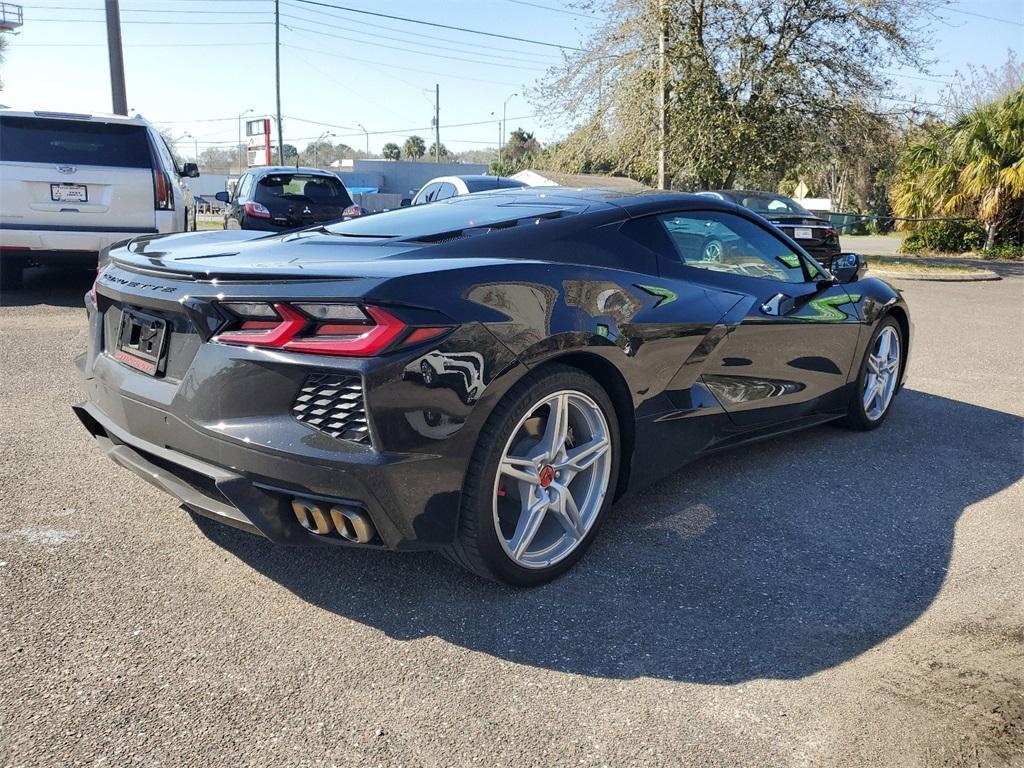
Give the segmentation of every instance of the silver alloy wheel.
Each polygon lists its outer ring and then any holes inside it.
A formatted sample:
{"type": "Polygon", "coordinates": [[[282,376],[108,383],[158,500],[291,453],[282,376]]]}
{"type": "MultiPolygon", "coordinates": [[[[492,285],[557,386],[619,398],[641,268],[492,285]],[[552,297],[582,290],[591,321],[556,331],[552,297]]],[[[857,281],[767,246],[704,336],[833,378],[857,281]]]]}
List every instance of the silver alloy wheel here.
{"type": "Polygon", "coordinates": [[[562,560],[575,550],[593,526],[603,505],[609,484],[612,460],[610,431],[604,413],[592,398],[576,390],[562,390],[546,396],[526,413],[513,431],[503,452],[493,488],[493,514],[495,529],[503,549],[517,565],[533,569],[548,567],[562,560]]]}
{"type": "Polygon", "coordinates": [[[722,262],[723,250],[723,245],[721,241],[713,239],[705,243],[703,250],[703,261],[717,262],[722,262]]]}
{"type": "Polygon", "coordinates": [[[893,326],[886,326],[881,331],[868,358],[862,397],[865,414],[870,421],[876,421],[883,416],[891,401],[899,378],[900,362],[900,337],[893,326]]]}

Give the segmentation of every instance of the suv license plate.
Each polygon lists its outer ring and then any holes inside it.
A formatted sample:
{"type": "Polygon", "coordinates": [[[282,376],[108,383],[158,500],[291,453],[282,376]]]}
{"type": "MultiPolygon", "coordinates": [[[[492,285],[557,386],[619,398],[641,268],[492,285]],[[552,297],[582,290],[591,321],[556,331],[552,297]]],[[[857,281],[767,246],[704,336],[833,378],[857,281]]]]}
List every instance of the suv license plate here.
{"type": "Polygon", "coordinates": [[[813,238],[813,232],[811,228],[794,228],[794,239],[801,240],[809,240],[813,238]]]}
{"type": "Polygon", "coordinates": [[[88,190],[86,185],[82,184],[74,184],[52,183],[50,185],[51,200],[55,202],[88,202],[88,190]]]}
{"type": "Polygon", "coordinates": [[[164,319],[132,310],[123,310],[115,353],[116,359],[133,368],[153,376],[157,375],[161,366],[166,337],[167,326],[164,319]]]}

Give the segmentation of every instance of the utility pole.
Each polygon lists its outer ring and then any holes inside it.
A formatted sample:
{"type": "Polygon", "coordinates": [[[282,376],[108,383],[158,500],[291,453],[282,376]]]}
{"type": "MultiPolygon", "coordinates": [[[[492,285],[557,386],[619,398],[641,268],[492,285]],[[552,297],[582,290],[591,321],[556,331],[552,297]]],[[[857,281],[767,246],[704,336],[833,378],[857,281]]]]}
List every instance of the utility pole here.
{"type": "Polygon", "coordinates": [[[439,115],[439,84],[435,84],[435,115],[434,119],[435,129],[435,163],[440,163],[440,138],[439,115]]]}
{"type": "Polygon", "coordinates": [[[498,131],[498,165],[500,166],[502,162],[502,142],[503,130],[502,121],[498,119],[497,123],[498,131]]]}
{"type": "Polygon", "coordinates": [[[364,132],[365,136],[365,152],[368,157],[370,155],[369,146],[369,133],[367,129],[361,123],[357,123],[357,126],[364,132]]]}
{"type": "Polygon", "coordinates": [[[281,109],[280,57],[280,15],[279,0],[275,0],[274,6],[275,10],[275,62],[276,96],[276,117],[278,141],[278,164],[283,166],[283,139],[281,109]]]}
{"type": "Polygon", "coordinates": [[[659,139],[658,162],[658,189],[667,190],[666,163],[666,151],[668,128],[667,112],[668,90],[667,62],[666,55],[668,32],[668,16],[666,6],[666,0],[660,0],[659,7],[659,25],[660,29],[659,42],[659,68],[660,90],[658,103],[659,111],[659,139]]]}
{"type": "Polygon", "coordinates": [[[113,113],[127,116],[128,111],[127,104],[122,44],[119,5],[118,0],[105,0],[108,51],[112,93],[113,113]]]}

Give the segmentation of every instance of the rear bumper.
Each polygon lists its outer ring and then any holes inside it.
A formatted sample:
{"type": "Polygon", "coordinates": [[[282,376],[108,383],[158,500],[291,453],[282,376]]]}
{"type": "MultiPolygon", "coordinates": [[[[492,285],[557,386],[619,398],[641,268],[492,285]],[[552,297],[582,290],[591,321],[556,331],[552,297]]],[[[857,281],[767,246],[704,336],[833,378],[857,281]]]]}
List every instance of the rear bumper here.
{"type": "Polygon", "coordinates": [[[114,244],[140,235],[157,233],[157,228],[132,230],[94,230],[90,229],[78,230],[72,228],[62,229],[25,229],[0,226],[0,246],[15,249],[29,249],[23,254],[44,264],[48,253],[67,252],[84,252],[96,254],[101,250],[114,244]]]}
{"type": "MultiPolygon", "coordinates": [[[[276,455],[207,438],[207,453],[221,458],[217,463],[150,442],[128,432],[90,401],[72,407],[76,415],[111,460],[174,497],[194,512],[234,527],[263,536],[278,544],[305,546],[354,546],[408,550],[432,549],[449,541],[455,530],[445,533],[436,526],[438,509],[434,509],[433,525],[424,524],[427,510],[394,506],[386,507],[381,503],[395,483],[407,483],[417,472],[407,472],[404,462],[374,462],[366,467],[341,459],[329,465],[314,463],[300,454],[276,455]],[[333,506],[362,512],[371,520],[375,535],[368,543],[354,544],[333,530],[321,535],[302,527],[293,509],[294,501],[318,503],[327,513],[333,506]]],[[[168,423],[168,437],[173,439],[172,417],[161,415],[168,423]]],[[[137,403],[127,407],[133,411],[150,407],[137,403]]],[[[449,513],[453,524],[456,511],[453,505],[449,513]]],[[[431,493],[425,492],[423,497],[426,502],[431,493]]]]}

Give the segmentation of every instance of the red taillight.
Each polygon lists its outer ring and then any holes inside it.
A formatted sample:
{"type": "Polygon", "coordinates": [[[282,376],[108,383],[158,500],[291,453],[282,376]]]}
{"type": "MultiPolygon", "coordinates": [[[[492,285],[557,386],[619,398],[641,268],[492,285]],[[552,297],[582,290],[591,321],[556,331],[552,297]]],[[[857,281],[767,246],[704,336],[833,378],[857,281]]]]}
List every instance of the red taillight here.
{"type": "Polygon", "coordinates": [[[257,202],[249,202],[244,205],[245,214],[257,218],[270,218],[271,215],[268,209],[263,205],[257,202]]]}
{"type": "MultiPolygon", "coordinates": [[[[286,351],[316,354],[354,356],[373,356],[391,347],[407,331],[408,326],[392,314],[378,307],[368,306],[364,310],[354,305],[302,304],[303,312],[288,303],[263,304],[250,302],[224,305],[237,318],[234,327],[215,336],[213,340],[221,343],[279,349],[286,351]],[[277,319],[267,319],[272,314],[277,319]]],[[[432,339],[448,328],[415,329],[407,340],[412,340],[419,331],[430,330],[432,339]]],[[[415,340],[425,340],[422,336],[415,340]]]]}
{"type": "Polygon", "coordinates": [[[359,205],[354,204],[345,208],[342,213],[342,220],[347,220],[358,217],[363,216],[363,211],[359,205]]]}
{"type": "Polygon", "coordinates": [[[168,174],[159,170],[153,170],[154,199],[155,210],[174,210],[174,205],[173,192],[168,174]]]}

